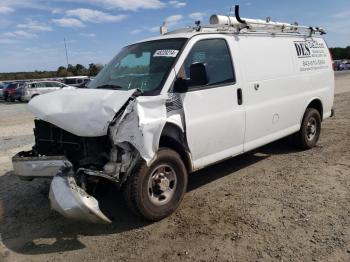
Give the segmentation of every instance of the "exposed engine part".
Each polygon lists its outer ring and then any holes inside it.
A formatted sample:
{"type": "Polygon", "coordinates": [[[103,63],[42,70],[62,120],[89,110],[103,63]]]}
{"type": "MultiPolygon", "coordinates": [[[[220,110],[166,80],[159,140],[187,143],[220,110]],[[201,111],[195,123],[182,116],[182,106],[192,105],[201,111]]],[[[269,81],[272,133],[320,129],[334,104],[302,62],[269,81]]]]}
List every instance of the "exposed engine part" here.
{"type": "Polygon", "coordinates": [[[110,143],[108,136],[99,137],[93,138],[79,137],[49,123],[41,120],[35,120],[35,130],[34,128],[35,142],[34,151],[41,155],[50,156],[56,156],[63,155],[76,166],[88,166],[93,165],[102,167],[109,161],[110,143]]]}

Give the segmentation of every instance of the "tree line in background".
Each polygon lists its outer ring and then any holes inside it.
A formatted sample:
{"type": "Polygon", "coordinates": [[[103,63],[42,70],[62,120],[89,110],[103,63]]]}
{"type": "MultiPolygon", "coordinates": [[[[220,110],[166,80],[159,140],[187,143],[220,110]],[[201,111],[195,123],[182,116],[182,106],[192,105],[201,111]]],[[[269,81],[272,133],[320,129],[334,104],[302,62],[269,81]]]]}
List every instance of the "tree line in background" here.
{"type": "Polygon", "coordinates": [[[334,60],[349,59],[350,61],[350,46],[349,46],[345,48],[335,47],[337,48],[330,48],[330,51],[334,60]]]}
{"type": "Polygon", "coordinates": [[[76,76],[88,76],[93,77],[97,75],[102,69],[104,65],[91,63],[88,68],[80,64],[74,65],[68,65],[68,67],[61,66],[55,71],[44,71],[24,72],[4,73],[0,73],[0,81],[13,80],[23,80],[49,78],[67,77],[76,76]]]}

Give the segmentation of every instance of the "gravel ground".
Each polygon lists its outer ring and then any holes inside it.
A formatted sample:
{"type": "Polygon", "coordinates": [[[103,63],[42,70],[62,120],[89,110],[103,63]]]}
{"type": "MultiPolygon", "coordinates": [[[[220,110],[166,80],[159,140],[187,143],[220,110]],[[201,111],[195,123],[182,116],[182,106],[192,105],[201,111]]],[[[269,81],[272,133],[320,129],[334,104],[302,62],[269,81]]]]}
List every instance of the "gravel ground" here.
{"type": "Polygon", "coordinates": [[[147,223],[131,215],[121,201],[121,196],[112,187],[105,195],[102,209],[107,210],[115,222],[107,226],[82,224],[67,220],[50,210],[47,195],[49,187],[49,180],[36,180],[32,182],[24,182],[11,175],[10,156],[19,150],[30,146],[33,140],[30,136],[32,116],[26,113],[23,105],[5,105],[0,103],[0,207],[0,261],[195,261],[350,261],[350,91],[350,74],[337,74],[337,92],[335,103],[336,117],[324,122],[321,138],[317,147],[312,150],[302,152],[297,150],[285,139],[193,174],[190,178],[188,191],[182,204],[175,214],[157,223],[147,223]]]}

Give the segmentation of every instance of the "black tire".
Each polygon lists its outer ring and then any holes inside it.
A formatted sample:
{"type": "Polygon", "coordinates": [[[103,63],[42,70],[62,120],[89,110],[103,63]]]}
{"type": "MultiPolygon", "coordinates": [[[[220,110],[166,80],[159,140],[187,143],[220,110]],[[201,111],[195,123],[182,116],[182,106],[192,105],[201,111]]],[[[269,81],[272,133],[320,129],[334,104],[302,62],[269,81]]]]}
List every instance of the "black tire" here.
{"type": "MultiPolygon", "coordinates": [[[[172,214],[177,209],[181,202],[187,189],[188,178],[187,171],[183,162],[178,153],[170,149],[164,149],[159,150],[156,154],[156,160],[148,167],[144,160],[139,160],[132,173],[123,186],[123,194],[126,202],[130,210],[149,221],[158,221],[172,214]],[[165,166],[169,166],[169,170],[173,170],[172,175],[174,173],[176,177],[176,183],[171,197],[168,201],[161,205],[155,205],[151,200],[156,201],[149,195],[152,195],[149,186],[150,181],[156,181],[152,179],[157,173],[156,171],[165,166]]],[[[168,185],[171,187],[171,181],[168,185]]]]}
{"type": "Polygon", "coordinates": [[[296,142],[298,147],[304,150],[307,150],[312,148],[315,147],[319,139],[321,132],[321,118],[320,114],[317,109],[311,108],[307,108],[307,109],[304,115],[300,130],[295,136],[296,142]],[[312,126],[315,126],[315,130],[314,130],[312,126]]]}

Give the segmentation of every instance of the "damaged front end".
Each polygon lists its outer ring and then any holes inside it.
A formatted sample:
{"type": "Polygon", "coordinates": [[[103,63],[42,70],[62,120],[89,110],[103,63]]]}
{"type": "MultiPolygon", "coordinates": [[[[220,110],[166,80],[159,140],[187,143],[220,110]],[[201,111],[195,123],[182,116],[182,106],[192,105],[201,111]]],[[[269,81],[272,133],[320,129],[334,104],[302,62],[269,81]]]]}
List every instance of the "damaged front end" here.
{"type": "MultiPolygon", "coordinates": [[[[87,130],[93,121],[92,117],[98,118],[99,111],[85,120],[89,122],[86,126],[81,127],[71,120],[71,127],[65,122],[62,129],[60,123],[65,117],[61,113],[56,119],[53,111],[47,117],[40,112],[41,119],[35,120],[35,145],[32,152],[21,153],[13,158],[15,174],[26,178],[41,177],[53,177],[49,197],[52,208],[64,216],[71,219],[93,223],[111,223],[110,219],[101,211],[97,200],[92,194],[101,180],[109,181],[120,187],[125,183],[132,172],[137,162],[141,159],[150,165],[158,149],[161,133],[166,123],[170,121],[183,129],[183,118],[180,111],[169,111],[166,104],[175,97],[164,96],[148,97],[138,96],[137,92],[132,95],[118,108],[105,108],[99,112],[109,113],[108,129],[104,125],[96,123],[93,129],[87,130]]],[[[38,111],[38,106],[32,105],[34,111],[38,111]]],[[[34,100],[38,105],[40,98],[34,100]]],[[[90,112],[86,108],[82,108],[85,112],[90,112]]],[[[79,123],[83,123],[81,118],[79,123]]]]}

